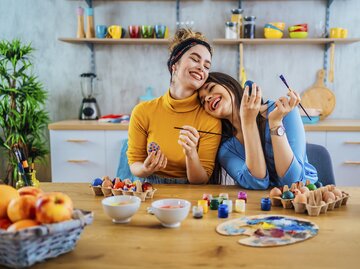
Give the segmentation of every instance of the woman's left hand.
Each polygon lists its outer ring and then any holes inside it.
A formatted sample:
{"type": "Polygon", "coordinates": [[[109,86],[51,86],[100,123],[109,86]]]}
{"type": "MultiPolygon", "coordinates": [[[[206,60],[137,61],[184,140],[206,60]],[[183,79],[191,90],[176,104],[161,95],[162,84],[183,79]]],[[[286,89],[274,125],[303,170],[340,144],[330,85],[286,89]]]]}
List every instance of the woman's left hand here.
{"type": "Polygon", "coordinates": [[[185,125],[181,127],[184,129],[179,131],[181,132],[180,133],[178,143],[179,144],[183,147],[183,151],[186,156],[190,158],[195,156],[198,154],[197,151],[198,144],[200,136],[198,132],[194,127],[186,125],[185,125]]]}
{"type": "Polygon", "coordinates": [[[271,122],[273,126],[277,126],[282,124],[282,119],[290,112],[299,104],[301,100],[300,96],[297,92],[293,91],[291,91],[286,95],[290,97],[288,98],[284,96],[279,98],[275,103],[275,108],[271,113],[270,111],[268,118],[270,124],[271,122]]]}

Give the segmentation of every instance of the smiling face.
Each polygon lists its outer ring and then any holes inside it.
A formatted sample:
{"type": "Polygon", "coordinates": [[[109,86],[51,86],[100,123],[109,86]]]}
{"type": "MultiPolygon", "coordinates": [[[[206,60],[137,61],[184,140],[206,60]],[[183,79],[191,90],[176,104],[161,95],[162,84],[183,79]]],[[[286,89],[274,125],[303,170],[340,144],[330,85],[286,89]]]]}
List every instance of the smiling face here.
{"type": "Polygon", "coordinates": [[[196,45],[187,51],[186,51],[179,61],[175,63],[172,67],[174,82],[180,84],[182,88],[191,91],[195,91],[199,89],[205,82],[209,74],[209,70],[211,66],[211,55],[209,51],[205,46],[201,45],[196,45]]]}
{"type": "Polygon", "coordinates": [[[201,105],[204,107],[205,111],[215,118],[224,119],[231,119],[232,117],[233,107],[235,103],[234,100],[234,96],[232,92],[228,90],[223,86],[214,82],[209,82],[199,89],[199,97],[201,105]]]}

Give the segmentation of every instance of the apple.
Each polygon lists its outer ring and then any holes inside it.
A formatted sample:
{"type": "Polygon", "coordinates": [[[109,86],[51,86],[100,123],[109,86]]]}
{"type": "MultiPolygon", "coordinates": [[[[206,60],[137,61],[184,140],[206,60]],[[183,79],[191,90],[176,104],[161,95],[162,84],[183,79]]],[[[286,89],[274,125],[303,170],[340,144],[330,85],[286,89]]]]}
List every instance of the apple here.
{"type": "Polygon", "coordinates": [[[16,189],[10,186],[6,185],[0,185],[0,219],[8,217],[7,216],[7,207],[11,200],[19,197],[19,194],[16,189]]]}
{"type": "Polygon", "coordinates": [[[40,224],[37,221],[29,219],[24,219],[26,220],[21,220],[14,223],[8,227],[7,232],[14,232],[30,227],[38,226],[40,224]]]}
{"type": "Polygon", "coordinates": [[[51,192],[49,193],[45,193],[39,196],[36,202],[36,219],[38,222],[47,224],[60,222],[72,219],[73,205],[71,198],[67,195],[63,193],[59,192],[51,192]]]}
{"type": "Polygon", "coordinates": [[[144,193],[146,190],[150,190],[150,192],[153,188],[152,184],[148,182],[144,182],[142,185],[142,189],[144,193]]]}
{"type": "Polygon", "coordinates": [[[9,218],[12,222],[16,222],[20,220],[27,219],[35,219],[35,209],[36,197],[32,195],[24,195],[17,198],[11,200],[8,206],[7,210],[7,214],[9,218]]]}
{"type": "Polygon", "coordinates": [[[1,219],[0,220],[0,229],[2,229],[6,230],[12,223],[8,218],[3,218],[1,219]]]}
{"type": "Polygon", "coordinates": [[[29,186],[25,186],[27,187],[23,187],[19,189],[18,188],[18,192],[20,196],[27,195],[31,195],[37,197],[38,195],[43,193],[43,192],[40,188],[29,186]]]}

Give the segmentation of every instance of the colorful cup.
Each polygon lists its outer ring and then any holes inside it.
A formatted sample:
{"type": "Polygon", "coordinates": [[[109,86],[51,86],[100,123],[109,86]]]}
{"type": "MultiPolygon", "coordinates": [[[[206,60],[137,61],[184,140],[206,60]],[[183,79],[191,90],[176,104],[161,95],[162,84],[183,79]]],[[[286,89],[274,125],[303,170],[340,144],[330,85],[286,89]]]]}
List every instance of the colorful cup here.
{"type": "Polygon", "coordinates": [[[141,28],[141,34],[142,38],[153,38],[154,36],[154,27],[151,25],[142,25],[141,28]]]}
{"type": "Polygon", "coordinates": [[[122,35],[122,27],[119,25],[112,25],[108,27],[108,34],[109,34],[111,38],[116,39],[120,39],[122,35]]]}
{"type": "Polygon", "coordinates": [[[136,25],[129,25],[128,28],[130,38],[139,38],[141,37],[140,32],[140,26],[136,25]]]}
{"type": "Polygon", "coordinates": [[[329,37],[332,38],[346,38],[348,33],[347,29],[342,28],[338,27],[336,28],[332,28],[330,29],[330,33],[329,37]]]}
{"type": "Polygon", "coordinates": [[[156,38],[160,39],[165,37],[166,30],[166,26],[164,25],[155,25],[154,30],[155,28],[155,34],[156,38]]]}
{"type": "Polygon", "coordinates": [[[96,37],[99,38],[105,38],[107,34],[107,26],[105,25],[97,25],[96,28],[96,37]]]}

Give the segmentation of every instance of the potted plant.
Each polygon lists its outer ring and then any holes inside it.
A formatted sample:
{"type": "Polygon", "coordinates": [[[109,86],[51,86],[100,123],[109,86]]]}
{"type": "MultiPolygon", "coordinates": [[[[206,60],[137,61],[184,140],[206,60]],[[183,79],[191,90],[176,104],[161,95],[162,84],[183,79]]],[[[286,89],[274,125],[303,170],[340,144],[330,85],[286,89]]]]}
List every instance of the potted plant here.
{"type": "Polygon", "coordinates": [[[48,113],[44,109],[47,97],[47,93],[32,71],[31,55],[33,51],[31,44],[22,44],[20,40],[16,39],[10,42],[8,41],[0,41],[0,146],[3,156],[5,156],[7,166],[5,178],[5,183],[11,185],[15,185],[18,178],[18,161],[13,150],[15,144],[22,152],[30,167],[35,161],[39,161],[45,157],[48,153],[48,141],[46,132],[46,128],[49,121],[48,113]]]}

